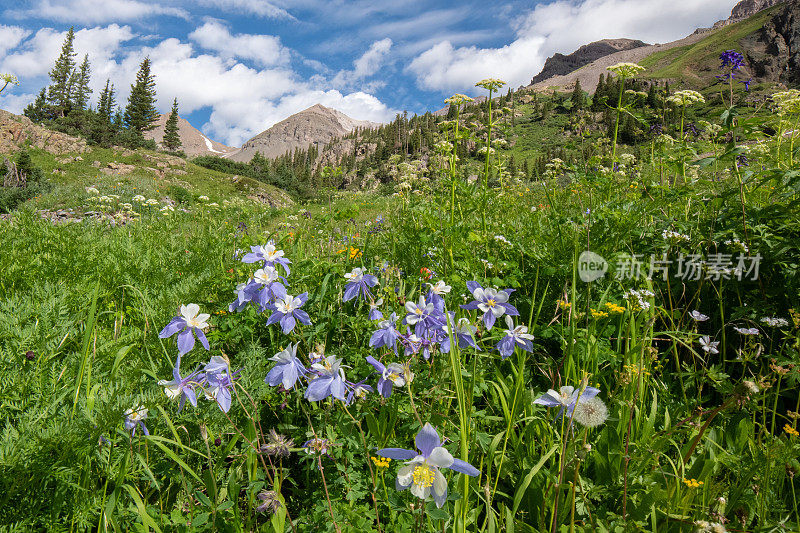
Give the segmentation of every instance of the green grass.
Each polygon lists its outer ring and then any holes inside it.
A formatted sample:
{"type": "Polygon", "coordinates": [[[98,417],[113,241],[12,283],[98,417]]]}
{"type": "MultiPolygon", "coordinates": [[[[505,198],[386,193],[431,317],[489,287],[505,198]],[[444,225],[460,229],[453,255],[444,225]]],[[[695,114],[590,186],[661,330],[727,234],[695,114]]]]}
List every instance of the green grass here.
{"type": "Polygon", "coordinates": [[[751,35],[763,27],[764,23],[779,10],[782,6],[775,7],[762,11],[747,19],[721,28],[713,31],[707,36],[693,44],[656,52],[641,60],[639,64],[648,68],[643,75],[649,78],[683,80],[695,83],[699,81],[708,82],[716,72],[719,62],[719,57],[722,52],[729,49],[741,50],[741,40],[751,35]]]}

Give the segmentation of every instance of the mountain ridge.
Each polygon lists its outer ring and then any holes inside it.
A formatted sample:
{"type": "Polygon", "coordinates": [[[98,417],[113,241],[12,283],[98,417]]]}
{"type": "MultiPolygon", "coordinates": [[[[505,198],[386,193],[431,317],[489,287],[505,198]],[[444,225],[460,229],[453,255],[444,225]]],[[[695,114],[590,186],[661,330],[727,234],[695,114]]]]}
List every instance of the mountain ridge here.
{"type": "MultiPolygon", "coordinates": [[[[196,128],[187,120],[178,115],[178,133],[182,144],[181,149],[187,156],[191,157],[205,155],[222,155],[230,153],[236,150],[236,148],[230,147],[209,138],[196,128]]],[[[147,131],[144,135],[146,139],[152,139],[162,148],[165,125],[170,114],[160,114],[158,120],[154,129],[147,131]]]]}
{"type": "Polygon", "coordinates": [[[307,149],[313,146],[321,148],[332,140],[343,136],[359,128],[375,128],[381,124],[368,121],[357,120],[337,110],[318,103],[290,116],[253,137],[244,143],[241,148],[223,156],[235,161],[248,162],[258,153],[267,158],[274,158],[299,149],[307,149]]]}

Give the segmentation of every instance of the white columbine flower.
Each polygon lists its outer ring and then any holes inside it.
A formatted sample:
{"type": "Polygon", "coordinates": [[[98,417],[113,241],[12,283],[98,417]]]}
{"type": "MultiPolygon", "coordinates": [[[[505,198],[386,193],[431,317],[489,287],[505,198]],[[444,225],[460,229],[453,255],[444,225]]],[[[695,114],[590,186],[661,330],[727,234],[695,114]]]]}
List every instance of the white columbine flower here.
{"type": "Polygon", "coordinates": [[[362,281],[364,274],[363,268],[356,267],[349,273],[345,273],[344,276],[349,282],[357,283],[362,281]]]}
{"type": "Polygon", "coordinates": [[[180,310],[181,316],[189,327],[204,329],[209,327],[207,321],[210,317],[210,315],[205,313],[199,313],[200,308],[198,304],[191,303],[187,305],[181,305],[180,310]]]}
{"type": "Polygon", "coordinates": [[[273,268],[269,266],[265,266],[264,268],[259,269],[254,273],[253,278],[255,281],[262,285],[268,285],[275,281],[279,279],[277,271],[273,268]]]}
{"type": "Polygon", "coordinates": [[[435,284],[429,284],[432,292],[440,296],[450,293],[452,287],[445,284],[444,280],[440,280],[435,284]]]}

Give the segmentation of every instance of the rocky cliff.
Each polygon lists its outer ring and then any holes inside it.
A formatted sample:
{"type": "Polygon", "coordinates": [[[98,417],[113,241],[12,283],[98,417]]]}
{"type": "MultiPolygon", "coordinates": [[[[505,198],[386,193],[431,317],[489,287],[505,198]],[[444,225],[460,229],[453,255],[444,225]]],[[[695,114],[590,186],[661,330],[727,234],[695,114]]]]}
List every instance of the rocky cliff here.
{"type": "Polygon", "coordinates": [[[742,42],[748,64],[754,76],[762,79],[790,84],[800,84],[800,0],[791,0],[779,11],[768,20],[761,30],[748,37],[742,42]]]}
{"type": "Polygon", "coordinates": [[[628,39],[605,39],[584,45],[568,55],[557,53],[547,59],[541,72],[532,78],[531,85],[535,84],[553,77],[566,75],[602,57],[621,51],[647,46],[643,41],[628,39]]]}
{"type": "Polygon", "coordinates": [[[56,155],[71,153],[84,153],[87,149],[87,143],[82,139],[47,129],[34,123],[26,117],[13,114],[0,109],[0,154],[14,152],[26,143],[56,155]]]}

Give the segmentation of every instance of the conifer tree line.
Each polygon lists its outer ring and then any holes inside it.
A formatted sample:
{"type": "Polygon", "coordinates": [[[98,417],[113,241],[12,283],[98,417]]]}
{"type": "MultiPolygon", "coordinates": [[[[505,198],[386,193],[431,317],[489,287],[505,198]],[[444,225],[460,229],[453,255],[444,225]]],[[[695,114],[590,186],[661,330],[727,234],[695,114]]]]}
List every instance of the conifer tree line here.
{"type": "MultiPolygon", "coordinates": [[[[75,34],[73,26],[68,31],[58,57],[49,73],[50,84],[39,92],[34,102],[26,107],[23,114],[35,122],[43,123],[56,130],[85,137],[89,142],[103,146],[120,145],[133,148],[142,147],[156,148],[155,143],[144,139],[144,133],[154,128],[159,117],[156,107],[156,85],[149,57],[143,58],[124,108],[118,105],[115,85],[108,79],[99,95],[96,108],[91,108],[90,101],[93,92],[90,87],[91,75],[91,63],[87,53],[78,65],[74,46],[75,34]]],[[[177,152],[181,147],[177,127],[177,99],[174,100],[172,113],[175,122],[168,142],[163,145],[169,151],[177,152]]]]}

